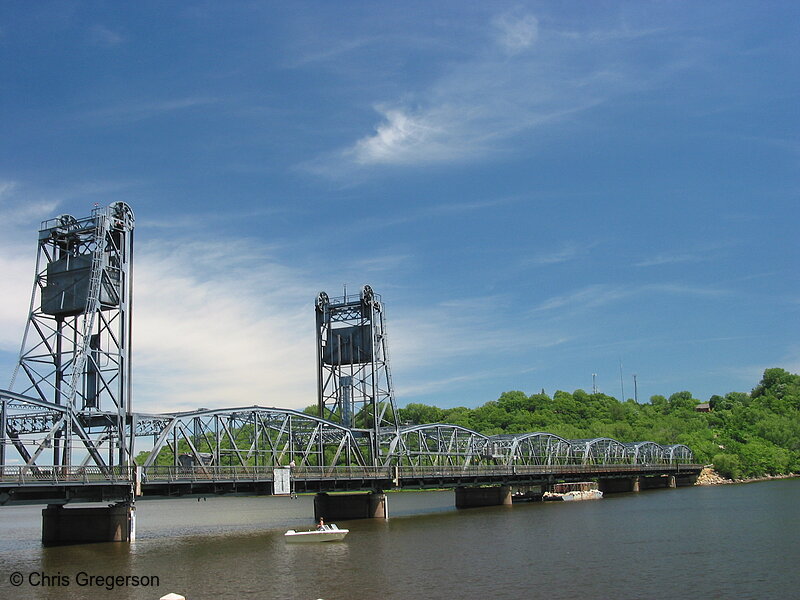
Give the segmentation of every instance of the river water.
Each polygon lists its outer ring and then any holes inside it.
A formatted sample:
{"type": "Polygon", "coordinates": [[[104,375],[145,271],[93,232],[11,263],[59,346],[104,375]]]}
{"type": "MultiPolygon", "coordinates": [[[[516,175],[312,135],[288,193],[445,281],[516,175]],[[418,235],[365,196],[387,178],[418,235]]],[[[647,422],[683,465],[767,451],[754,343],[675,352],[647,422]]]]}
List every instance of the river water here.
{"type": "Polygon", "coordinates": [[[343,543],[287,545],[281,536],[286,529],[312,527],[312,498],[220,497],[137,501],[137,540],[130,544],[100,544],[47,548],[40,546],[41,506],[0,507],[0,598],[158,598],[173,591],[189,599],[276,598],[308,599],[425,598],[573,599],[800,598],[800,478],[741,485],[651,490],[639,493],[609,495],[600,501],[517,504],[513,506],[455,510],[453,492],[389,493],[390,520],[339,521],[352,531],[343,543]],[[110,591],[112,580],[86,577],[136,576],[110,591]],[[14,588],[10,580],[21,576],[22,584],[14,588]]]}

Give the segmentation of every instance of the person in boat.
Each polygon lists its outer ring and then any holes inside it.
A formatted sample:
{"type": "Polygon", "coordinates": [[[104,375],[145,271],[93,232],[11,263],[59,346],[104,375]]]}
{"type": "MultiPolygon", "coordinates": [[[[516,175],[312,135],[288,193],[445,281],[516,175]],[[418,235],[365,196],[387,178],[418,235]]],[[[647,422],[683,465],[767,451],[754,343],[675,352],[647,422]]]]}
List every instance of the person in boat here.
{"type": "Polygon", "coordinates": [[[325,526],[324,521],[322,517],[320,517],[319,522],[317,526],[317,530],[319,531],[323,531],[325,528],[325,526]]]}

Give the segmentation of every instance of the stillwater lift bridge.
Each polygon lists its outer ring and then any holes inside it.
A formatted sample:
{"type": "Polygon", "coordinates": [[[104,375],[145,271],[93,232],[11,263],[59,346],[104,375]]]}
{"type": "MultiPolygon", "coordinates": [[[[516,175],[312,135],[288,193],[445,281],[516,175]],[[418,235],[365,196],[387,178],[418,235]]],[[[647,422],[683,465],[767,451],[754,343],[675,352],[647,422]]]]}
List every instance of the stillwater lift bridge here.
{"type": "Polygon", "coordinates": [[[399,424],[390,371],[384,303],[368,285],[359,294],[330,297],[322,291],[315,300],[318,390],[316,416],[286,408],[251,406],[156,414],[134,412],[132,403],[133,255],[134,213],[126,203],[116,202],[79,219],[66,214],[42,223],[29,311],[18,362],[8,390],[0,390],[0,504],[37,502],[49,504],[43,512],[43,542],[54,543],[132,539],[135,534],[134,501],[136,497],[243,492],[273,494],[316,492],[315,513],[331,518],[387,517],[384,490],[403,488],[455,488],[458,507],[510,503],[512,488],[545,490],[556,483],[596,479],[607,492],[692,484],[700,470],[689,447],[648,442],[624,443],[608,438],[569,440],[544,432],[487,436],[455,424],[399,424]],[[63,508],[68,502],[117,502],[108,508],[63,508]],[[137,445],[147,450],[137,465],[137,445]],[[362,491],[358,494],[328,494],[335,491],[362,491]]]}

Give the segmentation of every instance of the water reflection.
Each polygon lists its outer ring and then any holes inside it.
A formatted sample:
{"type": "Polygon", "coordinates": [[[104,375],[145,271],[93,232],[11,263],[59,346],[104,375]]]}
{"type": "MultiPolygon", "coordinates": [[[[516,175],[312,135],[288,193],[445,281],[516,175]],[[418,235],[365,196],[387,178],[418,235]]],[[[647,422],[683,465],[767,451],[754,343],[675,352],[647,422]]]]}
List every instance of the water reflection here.
{"type": "Polygon", "coordinates": [[[478,598],[574,598],[583,596],[624,598],[733,597],[793,597],[800,584],[800,549],[795,541],[800,530],[799,480],[751,485],[652,491],[614,496],[595,502],[534,504],[455,511],[451,492],[390,495],[391,520],[342,521],[337,524],[352,530],[342,543],[286,544],[283,535],[287,528],[306,529],[313,525],[311,497],[296,500],[269,498],[209,498],[207,502],[177,499],[138,504],[139,539],[132,544],[105,544],[44,548],[38,543],[41,507],[0,507],[0,539],[28,540],[18,550],[6,541],[0,548],[0,597],[61,598],[110,598],[106,590],[10,589],[7,575],[15,570],[73,573],[82,570],[104,574],[158,575],[162,585],[156,590],[114,590],[114,598],[157,598],[173,590],[192,600],[207,598],[478,598]]]}

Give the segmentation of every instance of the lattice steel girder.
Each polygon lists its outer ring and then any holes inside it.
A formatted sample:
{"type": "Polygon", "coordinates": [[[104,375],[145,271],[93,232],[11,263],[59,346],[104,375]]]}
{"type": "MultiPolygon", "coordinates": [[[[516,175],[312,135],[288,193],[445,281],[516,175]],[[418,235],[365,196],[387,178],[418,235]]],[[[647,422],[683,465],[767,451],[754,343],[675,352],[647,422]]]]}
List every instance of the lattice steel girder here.
{"type": "Polygon", "coordinates": [[[689,464],[694,462],[694,456],[692,451],[688,446],[681,444],[677,444],[673,445],[662,445],[666,462],[674,463],[689,464]]]}
{"type": "Polygon", "coordinates": [[[318,416],[361,432],[361,440],[371,442],[367,448],[372,464],[380,463],[381,449],[378,440],[380,430],[387,427],[397,430],[397,414],[390,370],[384,308],[379,296],[367,284],[358,296],[345,296],[331,299],[324,291],[319,294],[315,304],[316,313],[318,384],[318,416]]]}
{"type": "MultiPolygon", "coordinates": [[[[128,465],[132,451],[124,431],[131,412],[131,375],[130,355],[134,216],[129,206],[121,201],[106,207],[96,207],[90,216],[79,219],[66,215],[42,223],[38,239],[38,250],[28,319],[17,365],[11,383],[11,389],[28,398],[22,403],[34,408],[33,399],[65,409],[71,416],[64,422],[70,425],[52,433],[40,429],[38,433],[51,437],[52,465],[73,465],[73,451],[96,453],[90,437],[92,426],[84,412],[113,414],[114,431],[108,442],[117,449],[117,456],[108,458],[111,464],[128,465]],[[73,435],[79,442],[73,445],[73,435]]],[[[32,432],[37,427],[30,423],[24,430],[32,432]]]]}
{"type": "Polygon", "coordinates": [[[629,456],[624,445],[616,440],[609,438],[595,438],[593,439],[570,440],[570,444],[572,448],[572,456],[574,460],[584,464],[624,464],[630,462],[629,456]]]}
{"type": "Polygon", "coordinates": [[[224,458],[241,466],[257,465],[272,466],[287,465],[294,461],[296,466],[308,466],[365,465],[364,457],[366,449],[349,428],[294,410],[254,406],[243,408],[219,409],[160,415],[158,421],[151,416],[140,418],[139,422],[148,418],[151,426],[141,430],[143,434],[152,435],[157,431],[157,438],[144,466],[156,464],[163,450],[177,467],[182,444],[194,463],[218,466],[224,458]]]}
{"type": "Polygon", "coordinates": [[[472,464],[479,464],[485,457],[485,450],[488,438],[484,435],[461,426],[445,424],[432,424],[403,427],[396,431],[388,427],[379,433],[379,444],[381,448],[381,459],[384,466],[396,465],[427,466],[455,466],[466,467],[472,464]]]}
{"type": "Polygon", "coordinates": [[[572,458],[572,446],[569,441],[556,435],[544,432],[536,432],[524,434],[504,434],[492,436],[489,440],[491,455],[498,463],[508,465],[549,465],[568,464],[572,458]]]}
{"type": "Polygon", "coordinates": [[[648,441],[641,442],[632,442],[623,444],[625,447],[630,459],[633,464],[662,464],[669,461],[666,458],[664,449],[661,445],[648,441]]]}

